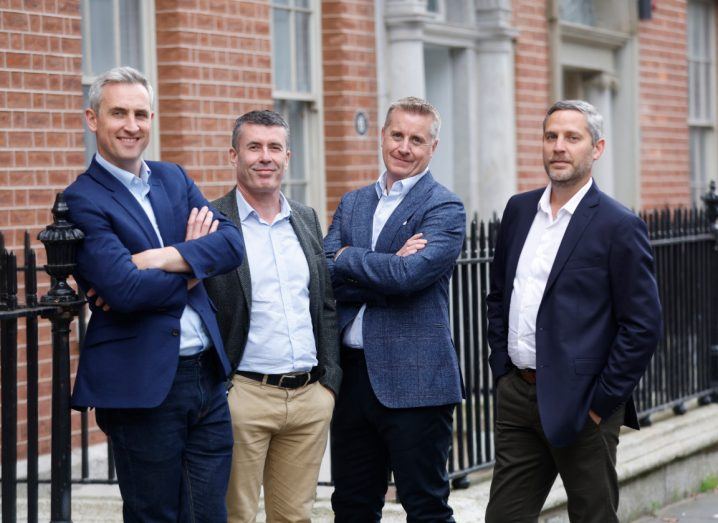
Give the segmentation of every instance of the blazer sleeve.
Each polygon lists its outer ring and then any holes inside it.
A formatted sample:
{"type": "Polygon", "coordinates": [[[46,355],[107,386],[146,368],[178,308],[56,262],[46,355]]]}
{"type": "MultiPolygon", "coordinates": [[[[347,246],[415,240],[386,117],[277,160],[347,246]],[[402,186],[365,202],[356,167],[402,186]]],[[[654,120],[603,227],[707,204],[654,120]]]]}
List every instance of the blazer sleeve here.
{"type": "Polygon", "coordinates": [[[131,254],[114,231],[109,216],[98,207],[92,195],[82,194],[76,190],[67,190],[64,196],[69,208],[71,221],[86,235],[78,248],[75,272],[86,285],[93,288],[115,312],[131,312],[161,309],[170,309],[182,307],[188,302],[187,277],[154,269],[140,270],[131,262],[131,254]]]}
{"type": "Polygon", "coordinates": [[[417,226],[415,230],[422,233],[427,241],[426,247],[415,254],[403,257],[392,253],[383,253],[364,248],[350,246],[344,250],[334,262],[334,273],[349,281],[355,281],[360,285],[384,295],[407,295],[421,290],[431,285],[454,266],[463,244],[465,233],[465,213],[463,205],[458,197],[444,199],[426,210],[422,220],[417,226]]]}
{"type": "Polygon", "coordinates": [[[191,268],[193,277],[203,279],[228,272],[241,264],[244,254],[244,246],[243,239],[236,226],[205,199],[195,184],[181,168],[186,185],[188,204],[188,209],[199,208],[206,206],[213,212],[214,218],[220,222],[216,232],[194,240],[180,242],[173,245],[191,268]]]}
{"type": "Polygon", "coordinates": [[[603,418],[610,416],[620,404],[628,400],[646,369],[659,341],[662,331],[661,308],[654,271],[653,257],[645,223],[638,217],[631,214],[621,221],[615,229],[609,255],[610,289],[618,329],[603,370],[598,379],[592,402],[591,409],[603,418]]]}
{"type": "Polygon", "coordinates": [[[508,327],[506,320],[508,313],[505,309],[504,297],[505,293],[506,255],[507,233],[510,223],[510,208],[511,202],[509,201],[503,215],[497,236],[493,259],[490,268],[490,291],[486,298],[488,326],[487,337],[490,348],[489,362],[495,381],[508,372],[511,366],[511,362],[508,353],[508,327]]]}

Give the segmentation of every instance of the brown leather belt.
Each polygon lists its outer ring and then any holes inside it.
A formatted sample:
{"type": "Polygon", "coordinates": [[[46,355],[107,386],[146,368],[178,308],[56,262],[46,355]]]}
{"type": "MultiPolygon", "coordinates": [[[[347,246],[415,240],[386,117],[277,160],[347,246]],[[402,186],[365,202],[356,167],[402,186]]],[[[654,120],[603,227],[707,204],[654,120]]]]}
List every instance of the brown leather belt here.
{"type": "Polygon", "coordinates": [[[533,385],[536,383],[536,371],[533,369],[516,369],[519,376],[527,383],[533,385]]]}

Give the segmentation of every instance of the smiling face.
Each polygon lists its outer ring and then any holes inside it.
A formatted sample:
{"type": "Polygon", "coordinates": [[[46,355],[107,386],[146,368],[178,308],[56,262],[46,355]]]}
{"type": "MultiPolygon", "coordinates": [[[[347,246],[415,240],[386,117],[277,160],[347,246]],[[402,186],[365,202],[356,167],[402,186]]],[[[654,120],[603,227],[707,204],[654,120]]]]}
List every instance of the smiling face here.
{"type": "Polygon", "coordinates": [[[97,148],[100,155],[114,165],[139,176],[141,157],[149,142],[152,116],[149,93],[141,84],[111,83],[103,87],[100,105],[97,112],[88,108],[85,114],[88,127],[96,136],[97,148]]]}
{"type": "Polygon", "coordinates": [[[409,112],[396,108],[389,116],[389,120],[382,130],[382,141],[381,146],[383,159],[387,172],[387,181],[389,186],[396,181],[420,174],[426,169],[438,144],[438,139],[434,139],[431,135],[433,115],[409,112]]]}
{"type": "Polygon", "coordinates": [[[591,175],[592,163],[601,156],[606,142],[602,138],[593,144],[585,117],[581,112],[574,110],[558,110],[550,115],[546,122],[543,139],[543,159],[544,167],[552,183],[557,186],[579,186],[586,182],[591,175]]]}
{"type": "Polygon", "coordinates": [[[287,147],[287,137],[285,129],[279,126],[269,126],[246,123],[241,127],[235,148],[230,149],[230,162],[236,167],[237,185],[239,190],[246,196],[260,198],[265,196],[278,197],[281,187],[281,183],[289,163],[290,153],[287,147]]]}

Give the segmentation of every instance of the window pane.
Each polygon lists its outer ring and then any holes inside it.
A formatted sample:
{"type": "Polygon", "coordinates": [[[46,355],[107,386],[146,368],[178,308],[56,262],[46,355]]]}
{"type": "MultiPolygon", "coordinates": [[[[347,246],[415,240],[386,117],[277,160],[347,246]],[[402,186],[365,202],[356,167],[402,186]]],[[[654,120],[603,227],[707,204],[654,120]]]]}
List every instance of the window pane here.
{"type": "Polygon", "coordinates": [[[275,104],[275,110],[284,116],[290,126],[290,138],[289,145],[292,155],[288,171],[285,176],[283,190],[286,196],[307,204],[306,190],[307,186],[307,165],[309,161],[309,147],[306,126],[308,116],[308,103],[299,101],[277,100],[275,104]]]}
{"type": "Polygon", "coordinates": [[[310,51],[310,15],[307,13],[295,12],[296,32],[296,65],[297,69],[296,74],[296,90],[300,92],[311,92],[310,51]]]}
{"type": "Polygon", "coordinates": [[[120,0],[120,13],[121,59],[122,65],[129,65],[139,70],[143,69],[142,57],[140,51],[144,48],[139,9],[139,0],[120,0]]]}
{"type": "Polygon", "coordinates": [[[90,63],[91,68],[90,75],[97,75],[116,65],[115,52],[115,24],[113,6],[113,0],[93,0],[89,2],[89,8],[90,46],[89,45],[91,58],[90,63]]]}
{"type": "Polygon", "coordinates": [[[561,0],[560,9],[560,19],[570,22],[586,25],[593,26],[596,24],[593,6],[593,0],[561,0]]]}
{"type": "Polygon", "coordinates": [[[274,84],[276,89],[288,91],[292,89],[291,80],[291,51],[290,28],[290,12],[283,9],[273,9],[273,51],[274,73],[274,84]]]}
{"type": "Polygon", "coordinates": [[[294,5],[297,7],[305,8],[309,8],[309,0],[295,0],[294,5]]]}
{"type": "Polygon", "coordinates": [[[289,5],[289,0],[273,0],[272,3],[275,6],[279,5],[283,5],[285,6],[289,5]]]}
{"type": "Polygon", "coordinates": [[[427,3],[427,10],[428,12],[437,13],[439,12],[439,1],[437,0],[428,0],[427,3]]]}

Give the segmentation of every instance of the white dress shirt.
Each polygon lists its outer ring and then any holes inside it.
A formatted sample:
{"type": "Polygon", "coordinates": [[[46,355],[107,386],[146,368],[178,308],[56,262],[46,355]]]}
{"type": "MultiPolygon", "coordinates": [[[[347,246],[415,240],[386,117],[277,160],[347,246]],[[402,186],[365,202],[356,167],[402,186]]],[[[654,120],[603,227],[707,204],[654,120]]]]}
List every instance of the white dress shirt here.
{"type": "Polygon", "coordinates": [[[537,212],[523,247],[518,263],[510,302],[508,336],[508,354],[513,364],[520,369],[536,369],[536,342],[535,338],[537,314],[552,267],[569,222],[577,207],[592,185],[592,178],[586,184],[553,217],[550,204],[551,184],[546,188],[539,201],[537,212]]]}
{"type": "MultiPolygon", "coordinates": [[[[125,186],[140,205],[147,216],[157,236],[160,246],[165,247],[163,242],[149,197],[150,188],[149,181],[152,172],[143,160],[139,177],[108,162],[97,152],[94,159],[114,176],[125,186]]],[[[191,356],[204,350],[211,345],[211,341],[200,316],[191,306],[186,305],[180,319],[180,356],[191,356]]]]}
{"type": "MultiPolygon", "coordinates": [[[[377,240],[387,221],[409,192],[428,171],[428,167],[423,173],[393,183],[391,188],[387,193],[386,184],[386,171],[381,175],[375,184],[375,188],[379,199],[373,218],[372,239],[371,249],[374,250],[377,240]]],[[[358,349],[363,347],[363,337],[362,326],[366,303],[360,309],[355,318],[345,329],[343,335],[343,342],[345,346],[358,349]]]]}
{"type": "Polygon", "coordinates": [[[244,262],[248,264],[251,277],[251,304],[249,333],[239,370],[268,374],[280,374],[310,370],[317,365],[316,346],[311,317],[309,289],[310,279],[309,267],[305,255],[290,221],[291,208],[284,195],[280,194],[281,208],[271,223],[265,222],[236,190],[238,210],[247,255],[244,262]]]}

